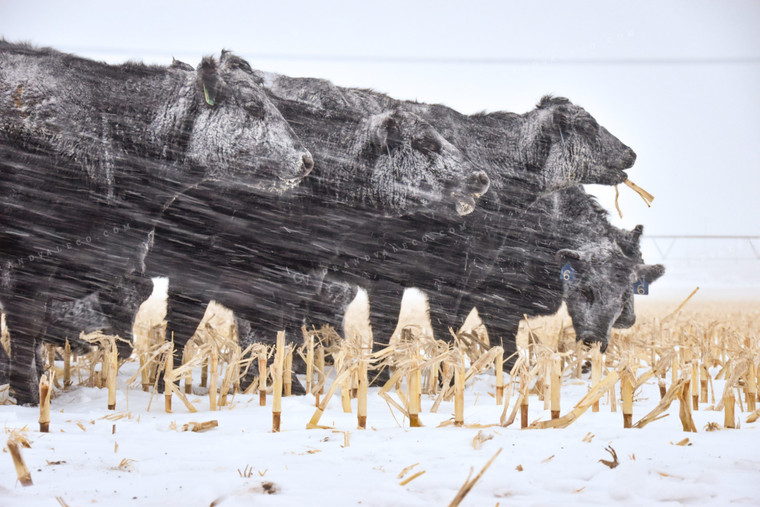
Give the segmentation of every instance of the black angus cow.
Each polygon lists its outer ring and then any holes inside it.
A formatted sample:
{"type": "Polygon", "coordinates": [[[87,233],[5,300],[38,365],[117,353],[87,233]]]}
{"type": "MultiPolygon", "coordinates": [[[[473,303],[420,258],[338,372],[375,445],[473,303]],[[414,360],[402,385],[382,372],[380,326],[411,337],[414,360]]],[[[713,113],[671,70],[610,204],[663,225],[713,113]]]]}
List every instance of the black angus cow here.
{"type": "Polygon", "coordinates": [[[475,306],[489,329],[489,334],[503,344],[506,351],[514,351],[514,337],[522,316],[550,315],[557,311],[562,301],[566,302],[577,338],[587,344],[598,342],[606,349],[612,327],[630,327],[635,321],[633,306],[634,284],[640,281],[652,283],[664,273],[663,265],[645,265],[639,250],[640,226],[630,232],[620,230],[610,225],[605,211],[579,187],[573,187],[545,196],[533,205],[534,217],[522,233],[507,235],[501,252],[485,270],[469,270],[468,275],[481,271],[481,276],[471,276],[469,286],[448,287],[443,290],[444,297],[432,298],[436,307],[431,313],[438,316],[436,322],[454,326],[455,320],[447,317],[439,303],[446,300],[455,301],[458,306],[444,305],[449,315],[461,314],[475,306]],[[562,275],[564,266],[569,267],[572,274],[562,275]]]}
{"type": "Polygon", "coordinates": [[[543,193],[579,184],[617,185],[627,179],[626,170],[632,167],[636,159],[636,153],[614,136],[583,108],[562,97],[544,96],[534,109],[523,114],[504,112],[483,113],[466,116],[444,106],[404,102],[404,108],[414,112],[429,121],[466,154],[474,163],[499,171],[505,176],[513,175],[524,181],[531,181],[543,193]]]}
{"type": "Polygon", "coordinates": [[[281,192],[295,186],[314,166],[310,155],[263,91],[261,83],[244,60],[224,51],[219,61],[206,56],[196,70],[178,61],[168,67],[128,64],[112,66],[53,51],[0,41],[0,293],[11,336],[11,385],[18,404],[37,404],[39,374],[34,355],[52,317],[46,313],[52,301],[70,302],[95,292],[116,333],[128,337],[136,309],[152,289],[149,279],[142,277],[142,261],[155,220],[176,194],[199,183],[212,180],[221,188],[237,189],[251,196],[281,192]]]}
{"type": "MultiPolygon", "coordinates": [[[[374,267],[382,271],[381,282],[369,283],[371,323],[375,340],[387,341],[395,329],[402,293],[405,288],[416,287],[428,293],[434,335],[440,339],[450,336],[448,328],[458,329],[467,313],[475,306],[495,343],[502,345],[509,354],[514,351],[514,339],[522,316],[553,315],[566,302],[578,339],[587,343],[600,342],[605,349],[612,327],[630,327],[635,321],[633,306],[634,284],[640,281],[652,283],[664,273],[662,265],[644,265],[639,248],[639,239],[643,228],[639,226],[630,232],[620,230],[609,224],[606,212],[579,187],[572,187],[548,194],[516,210],[491,210],[490,193],[484,197],[482,206],[464,220],[464,226],[434,229],[415,247],[411,242],[415,235],[399,238],[398,230],[417,231],[413,223],[403,230],[393,223],[393,233],[383,248],[383,262],[374,267]],[[566,265],[573,274],[564,280],[561,273],[566,265]]],[[[361,279],[361,261],[346,258],[332,268],[337,278],[349,276],[361,279]]],[[[333,312],[330,323],[337,325],[342,316],[333,312]]]]}

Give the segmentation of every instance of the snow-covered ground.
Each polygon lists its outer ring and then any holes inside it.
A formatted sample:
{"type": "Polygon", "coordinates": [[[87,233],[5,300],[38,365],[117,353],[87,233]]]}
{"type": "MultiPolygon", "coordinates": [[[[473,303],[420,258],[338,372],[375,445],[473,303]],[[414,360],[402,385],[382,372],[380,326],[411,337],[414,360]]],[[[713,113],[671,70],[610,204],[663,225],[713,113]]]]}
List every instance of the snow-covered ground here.
{"type": "MultiPolygon", "coordinates": [[[[23,488],[18,482],[9,453],[0,453],[0,506],[38,506],[63,505],[211,505],[373,505],[448,505],[473,469],[473,477],[500,448],[501,452],[461,505],[553,505],[596,504],[647,505],[656,502],[668,505],[695,505],[760,504],[760,423],[746,424],[747,413],[738,414],[740,429],[705,432],[708,422],[723,424],[723,415],[704,404],[693,414],[699,433],[684,433],[678,417],[678,402],[671,406],[668,416],[641,429],[624,429],[621,412],[612,413],[604,399],[599,413],[588,412],[565,430],[519,430],[519,418],[510,428],[497,426],[503,409],[495,404],[493,372],[481,374],[465,391],[465,427],[439,426],[453,419],[454,404],[443,402],[437,414],[429,413],[433,400],[423,398],[422,428],[410,428],[400,414],[392,412],[373,387],[369,392],[368,430],[357,430],[355,399],[352,414],[342,412],[339,395],[332,398],[320,422],[331,429],[305,429],[315,409],[313,396],[283,398],[282,432],[272,433],[271,397],[267,407],[259,407],[258,396],[236,395],[229,406],[210,413],[207,395],[199,387],[190,399],[199,412],[192,414],[174,398],[174,413],[164,413],[162,399],[156,398],[148,411],[150,395],[132,387],[127,393],[125,381],[136,369],[136,363],[127,363],[120,372],[117,411],[107,411],[107,390],[77,386],[53,399],[49,434],[37,433],[38,409],[8,405],[0,406],[0,423],[6,433],[22,428],[32,447],[22,451],[35,485],[23,488]],[[185,423],[218,420],[218,427],[202,433],[180,431],[185,423]],[[620,465],[612,469],[599,461],[612,459],[605,447],[615,449],[620,465]],[[419,472],[425,472],[405,485],[401,482],[419,472]],[[474,446],[479,434],[482,446],[474,446]],[[675,445],[687,438],[688,445],[675,445]]],[[[658,385],[650,381],[636,394],[633,418],[635,422],[659,403],[658,385]]],[[[563,414],[588,391],[588,380],[565,380],[562,394],[563,414]]],[[[549,418],[549,412],[532,396],[529,421],[549,418]]],[[[715,392],[720,394],[722,382],[715,381],[715,392]]]]}

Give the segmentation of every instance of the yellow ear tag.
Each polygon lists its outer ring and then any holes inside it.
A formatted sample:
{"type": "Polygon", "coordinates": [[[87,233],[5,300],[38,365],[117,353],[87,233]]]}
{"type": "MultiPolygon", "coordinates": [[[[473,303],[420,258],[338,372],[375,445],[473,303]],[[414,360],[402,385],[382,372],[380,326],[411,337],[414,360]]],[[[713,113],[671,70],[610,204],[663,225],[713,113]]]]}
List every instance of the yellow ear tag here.
{"type": "Polygon", "coordinates": [[[647,295],[649,294],[648,285],[647,281],[643,279],[641,279],[634,283],[634,293],[640,295],[647,295]]]}
{"type": "Polygon", "coordinates": [[[208,105],[213,106],[214,106],[214,101],[210,96],[204,82],[203,87],[203,88],[205,99],[208,105]]]}

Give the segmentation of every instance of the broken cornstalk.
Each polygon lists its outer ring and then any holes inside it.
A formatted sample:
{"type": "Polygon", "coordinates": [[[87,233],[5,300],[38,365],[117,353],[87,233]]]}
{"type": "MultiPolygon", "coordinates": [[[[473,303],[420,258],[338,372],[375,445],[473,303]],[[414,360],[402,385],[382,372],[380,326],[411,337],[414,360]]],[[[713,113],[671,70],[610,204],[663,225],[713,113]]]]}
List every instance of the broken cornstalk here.
{"type": "Polygon", "coordinates": [[[266,406],[267,384],[267,354],[265,351],[261,351],[258,356],[259,385],[259,402],[260,406],[266,406]]]}
{"type": "Polygon", "coordinates": [[[218,371],[217,373],[218,365],[218,352],[215,344],[212,344],[210,353],[208,379],[210,411],[217,411],[217,393],[218,371]]]}
{"type": "Polygon", "coordinates": [[[19,446],[19,441],[12,436],[8,438],[7,446],[12,458],[19,482],[25,487],[34,485],[33,484],[30,473],[23,459],[19,446]]]}
{"type": "Polygon", "coordinates": [[[40,379],[39,389],[40,409],[39,424],[40,432],[49,432],[50,418],[50,404],[52,369],[51,373],[42,375],[40,379]]]}
{"type": "Polygon", "coordinates": [[[357,396],[357,409],[358,429],[366,429],[367,415],[368,387],[368,363],[366,358],[362,357],[359,362],[358,369],[357,396]]]}
{"type": "Polygon", "coordinates": [[[630,180],[626,179],[624,182],[625,185],[632,189],[639,194],[649,208],[650,207],[654,199],[654,196],[643,189],[634,183],[630,180]]]}
{"type": "Polygon", "coordinates": [[[166,355],[164,375],[164,383],[165,405],[165,412],[170,413],[172,412],[172,388],[168,385],[172,383],[173,369],[174,369],[173,354],[174,344],[172,340],[170,349],[166,355]]]}
{"type": "Polygon", "coordinates": [[[561,382],[562,384],[562,359],[559,355],[555,354],[551,359],[551,419],[558,419],[560,416],[561,382]]]}
{"type": "Polygon", "coordinates": [[[273,363],[273,400],[272,404],[273,432],[279,432],[280,428],[282,405],[283,371],[284,367],[285,345],[285,331],[279,331],[277,335],[276,346],[273,363]]]}

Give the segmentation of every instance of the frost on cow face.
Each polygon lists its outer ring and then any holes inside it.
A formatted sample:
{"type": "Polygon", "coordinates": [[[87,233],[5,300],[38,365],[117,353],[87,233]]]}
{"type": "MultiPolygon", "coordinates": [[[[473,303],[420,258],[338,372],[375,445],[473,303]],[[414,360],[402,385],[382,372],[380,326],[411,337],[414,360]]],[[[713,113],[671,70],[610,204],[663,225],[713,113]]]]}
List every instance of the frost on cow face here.
{"type": "Polygon", "coordinates": [[[624,312],[630,312],[627,318],[635,321],[635,315],[631,315],[633,302],[633,284],[642,279],[650,284],[664,274],[664,265],[644,265],[638,259],[627,256],[615,242],[605,240],[581,250],[562,249],[557,252],[557,257],[561,265],[571,267],[572,273],[565,273],[563,268],[563,294],[576,334],[576,339],[586,344],[601,343],[602,350],[606,349],[612,327],[626,327],[619,324],[621,316],[624,312]]]}
{"type": "Polygon", "coordinates": [[[474,210],[477,199],[489,189],[490,181],[485,173],[476,169],[468,162],[460,151],[445,139],[429,124],[414,114],[397,110],[371,116],[365,122],[367,134],[358,148],[360,161],[369,171],[364,175],[372,184],[362,184],[363,190],[376,195],[368,196],[383,208],[411,212],[421,209],[439,208],[454,211],[459,215],[467,215],[474,210]]]}
{"type": "Polygon", "coordinates": [[[189,135],[186,157],[189,161],[204,168],[208,177],[235,186],[242,185],[265,191],[283,191],[295,185],[310,172],[314,165],[311,154],[305,149],[279,111],[266,96],[260,78],[256,77],[247,61],[223,51],[219,64],[211,57],[204,58],[198,69],[195,85],[196,101],[201,105],[189,135]]]}
{"type": "Polygon", "coordinates": [[[636,159],[635,152],[620,141],[602,126],[584,109],[571,103],[568,99],[547,96],[542,99],[537,107],[538,113],[542,115],[542,136],[544,146],[548,151],[542,170],[546,188],[550,190],[560,188],[571,183],[615,185],[624,182],[627,178],[625,170],[633,166],[636,159]]]}

